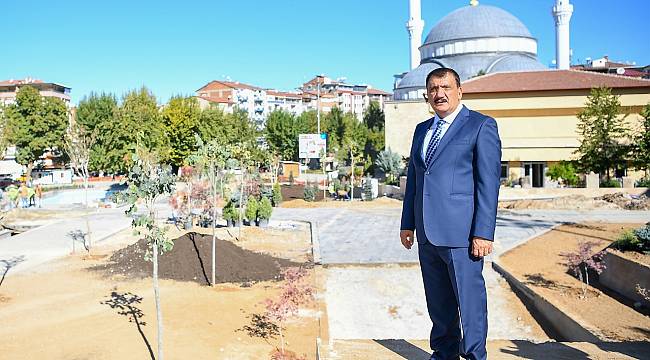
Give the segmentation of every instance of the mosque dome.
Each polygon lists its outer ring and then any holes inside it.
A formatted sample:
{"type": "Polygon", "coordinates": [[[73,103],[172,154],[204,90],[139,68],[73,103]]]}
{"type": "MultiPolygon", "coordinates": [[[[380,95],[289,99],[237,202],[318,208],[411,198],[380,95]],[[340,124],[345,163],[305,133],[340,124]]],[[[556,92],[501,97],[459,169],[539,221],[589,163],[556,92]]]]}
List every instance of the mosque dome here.
{"type": "Polygon", "coordinates": [[[424,44],[443,42],[451,40],[507,36],[518,37],[532,37],[525,25],[518,19],[508,12],[497,7],[485,5],[479,5],[477,6],[468,6],[457,9],[446,16],[432,29],[426,38],[424,44]]]}
{"type": "Polygon", "coordinates": [[[497,7],[486,5],[470,5],[458,9],[448,14],[433,27],[426,38],[424,44],[419,48],[421,61],[419,66],[397,79],[394,91],[394,100],[421,99],[424,92],[426,75],[435,68],[446,67],[455,69],[463,81],[478,75],[496,72],[538,70],[547,68],[537,60],[537,42],[523,23],[510,13],[497,7]]]}

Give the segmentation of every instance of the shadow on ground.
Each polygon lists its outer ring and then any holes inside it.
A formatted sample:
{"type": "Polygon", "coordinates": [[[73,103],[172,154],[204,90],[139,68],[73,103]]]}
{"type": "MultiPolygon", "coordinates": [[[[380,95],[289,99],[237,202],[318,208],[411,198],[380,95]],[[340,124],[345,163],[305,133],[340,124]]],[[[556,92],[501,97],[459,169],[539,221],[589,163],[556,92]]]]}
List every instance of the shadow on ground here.
{"type": "Polygon", "coordinates": [[[152,360],[156,360],[150,344],[142,329],[143,326],[146,326],[146,322],[140,320],[144,315],[143,311],[136,306],[142,302],[143,298],[135,294],[129,292],[119,293],[113,291],[111,294],[109,299],[100,303],[104,305],[107,305],[111,308],[117,310],[118,315],[126,316],[129,322],[135,323],[137,329],[145,344],[152,360]]]}
{"type": "Polygon", "coordinates": [[[569,343],[549,342],[541,344],[536,344],[528,341],[514,340],[511,345],[500,349],[498,354],[493,351],[491,355],[494,359],[499,359],[505,354],[519,358],[524,359],[588,360],[598,358],[609,358],[614,359],[624,355],[634,358],[640,359],[645,358],[650,351],[650,343],[646,342],[607,342],[591,344],[583,343],[569,343]],[[607,354],[594,354],[592,351],[585,349],[588,353],[577,347],[594,347],[603,352],[607,352],[607,354]]]}
{"type": "Polygon", "coordinates": [[[404,358],[410,360],[428,360],[431,354],[417,346],[410,343],[405,340],[401,339],[388,339],[386,340],[374,340],[377,344],[381,345],[387,349],[404,358]]]}
{"type": "Polygon", "coordinates": [[[26,260],[26,258],[23,254],[19,256],[15,256],[8,259],[0,259],[0,268],[2,268],[1,273],[2,271],[2,275],[0,279],[0,287],[2,284],[7,274],[11,268],[15,267],[20,263],[26,260]]]}

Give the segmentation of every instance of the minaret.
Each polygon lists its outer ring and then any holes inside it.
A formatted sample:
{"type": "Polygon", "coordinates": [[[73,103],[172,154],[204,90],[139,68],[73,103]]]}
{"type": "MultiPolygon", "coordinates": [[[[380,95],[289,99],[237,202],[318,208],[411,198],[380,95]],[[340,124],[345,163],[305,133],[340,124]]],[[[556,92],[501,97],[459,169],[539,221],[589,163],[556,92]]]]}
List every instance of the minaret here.
{"type": "Polygon", "coordinates": [[[556,29],[556,63],[558,69],[565,70],[570,68],[570,30],[569,26],[570,20],[573,10],[573,5],[569,3],[569,0],[556,0],[556,3],[552,10],[553,15],[555,19],[556,29]]]}
{"type": "Polygon", "coordinates": [[[421,46],[423,27],[424,29],[424,22],[421,18],[421,7],[420,0],[409,0],[409,19],[406,24],[406,28],[409,34],[410,42],[410,69],[413,69],[420,65],[420,56],[419,47],[421,46]]]}

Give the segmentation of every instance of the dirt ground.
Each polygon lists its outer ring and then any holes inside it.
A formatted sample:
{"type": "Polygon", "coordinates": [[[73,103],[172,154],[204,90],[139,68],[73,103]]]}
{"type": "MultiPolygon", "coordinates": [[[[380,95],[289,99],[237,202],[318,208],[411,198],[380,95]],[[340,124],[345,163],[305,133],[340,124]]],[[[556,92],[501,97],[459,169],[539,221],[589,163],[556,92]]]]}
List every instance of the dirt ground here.
{"type": "MultiPolygon", "coordinates": [[[[72,256],[44,265],[48,270],[14,275],[5,279],[0,290],[0,359],[152,359],[157,347],[155,307],[151,279],[128,275],[106,276],[104,272],[90,269],[106,266],[114,250],[133,244],[137,241],[127,230],[117,235],[112,245],[94,249],[94,256],[72,256]]],[[[169,359],[267,359],[279,342],[272,340],[270,344],[259,338],[251,338],[245,332],[237,331],[249,322],[248,315],[263,312],[262,300],[277,296],[280,281],[259,281],[242,287],[239,282],[219,284],[214,287],[205,286],[193,281],[181,281],[161,279],[161,299],[163,311],[165,356],[169,359]]],[[[299,317],[288,322],[286,332],[287,348],[309,359],[315,359],[315,339],[318,335],[318,315],[315,303],[301,309],[299,317]]],[[[289,231],[268,229],[278,241],[278,246],[271,246],[275,256],[283,257],[285,261],[309,259],[310,254],[283,253],[290,243],[303,250],[309,248],[309,235],[302,229],[289,231]]],[[[245,230],[240,240],[231,243],[238,247],[244,243],[253,251],[270,238],[261,239],[264,231],[257,229],[245,230]]],[[[311,269],[309,282],[314,277],[311,269]]]]}
{"type": "Polygon", "coordinates": [[[643,194],[639,196],[619,192],[596,197],[587,197],[583,195],[574,195],[562,196],[551,199],[532,199],[505,201],[499,201],[499,209],[555,209],[582,210],[605,209],[647,210],[650,209],[650,198],[643,194]]]}
{"type": "MultiPolygon", "coordinates": [[[[296,199],[304,199],[304,191],[305,185],[292,184],[294,185],[281,185],[281,191],[282,197],[284,201],[290,201],[296,199]]],[[[321,190],[316,192],[316,201],[320,201],[323,200],[323,191],[321,190]]]]}
{"type": "Polygon", "coordinates": [[[594,251],[603,250],[625,230],[638,227],[642,224],[616,224],[592,223],[586,224],[563,225],[508,252],[500,257],[500,263],[506,270],[529,286],[563,311],[594,326],[608,339],[619,341],[641,340],[646,341],[650,340],[650,319],[622,304],[593,287],[588,287],[586,297],[582,297],[582,283],[567,272],[563,253],[576,251],[581,241],[591,241],[598,244],[594,251]]]}
{"type": "Polygon", "coordinates": [[[299,199],[284,201],[280,204],[280,207],[285,208],[321,208],[319,207],[328,208],[361,208],[359,209],[368,208],[380,208],[393,207],[402,208],[402,201],[387,197],[381,197],[370,201],[340,201],[330,200],[314,202],[307,202],[301,199],[299,199]]]}

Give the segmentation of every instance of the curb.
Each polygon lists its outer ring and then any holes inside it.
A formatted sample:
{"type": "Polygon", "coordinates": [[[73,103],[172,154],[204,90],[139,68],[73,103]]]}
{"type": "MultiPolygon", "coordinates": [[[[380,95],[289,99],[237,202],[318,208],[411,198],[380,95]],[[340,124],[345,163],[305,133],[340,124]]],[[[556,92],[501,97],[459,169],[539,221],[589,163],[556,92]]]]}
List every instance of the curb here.
{"type": "Polygon", "coordinates": [[[604,337],[595,329],[590,329],[579,321],[574,319],[569,315],[565,313],[529,287],[520,281],[501,266],[493,260],[492,265],[493,269],[506,279],[510,285],[518,294],[522,296],[526,304],[531,306],[538,312],[545,322],[551,326],[563,339],[558,340],[573,342],[585,342],[596,343],[609,340],[604,337]]]}
{"type": "Polygon", "coordinates": [[[318,229],[318,225],[317,221],[311,221],[307,220],[306,222],[310,225],[310,229],[312,248],[312,252],[313,260],[315,265],[322,265],[320,250],[320,246],[318,229]]]}

